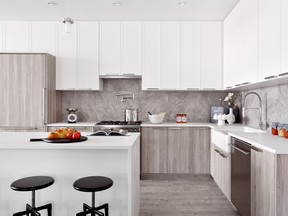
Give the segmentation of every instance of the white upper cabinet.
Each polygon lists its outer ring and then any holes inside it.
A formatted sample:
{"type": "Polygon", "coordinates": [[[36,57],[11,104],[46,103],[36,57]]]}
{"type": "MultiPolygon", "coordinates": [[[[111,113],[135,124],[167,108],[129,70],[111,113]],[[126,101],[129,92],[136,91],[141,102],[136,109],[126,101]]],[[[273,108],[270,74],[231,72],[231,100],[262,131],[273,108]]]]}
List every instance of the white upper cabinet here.
{"type": "Polygon", "coordinates": [[[0,52],[4,52],[4,47],[3,44],[4,46],[4,42],[3,33],[4,33],[3,28],[3,22],[0,22],[0,52]]]}
{"type": "Polygon", "coordinates": [[[163,90],[179,90],[180,88],[180,22],[172,21],[170,22],[162,22],[162,60],[163,64],[162,73],[162,82],[163,90]]]}
{"type": "Polygon", "coordinates": [[[286,0],[281,0],[281,73],[287,73],[288,71],[288,1],[286,0]]]}
{"type": "Polygon", "coordinates": [[[121,74],[121,63],[120,59],[121,51],[121,43],[120,45],[121,39],[121,26],[120,22],[110,21],[106,21],[104,22],[100,22],[100,74],[103,75],[117,75],[121,74]]]}
{"type": "Polygon", "coordinates": [[[131,21],[127,22],[121,22],[121,63],[122,61],[121,68],[121,72],[123,75],[128,74],[141,75],[141,26],[141,22],[131,21]]]}
{"type": "Polygon", "coordinates": [[[98,90],[102,88],[102,83],[99,78],[99,23],[94,21],[82,21],[78,23],[78,74],[77,78],[78,84],[78,90],[98,90]]]}
{"type": "Polygon", "coordinates": [[[13,52],[17,53],[24,52],[29,52],[30,50],[30,39],[29,30],[30,26],[28,21],[6,21],[4,22],[5,36],[5,52],[13,52]]]}
{"type": "Polygon", "coordinates": [[[223,25],[221,21],[206,21],[201,23],[201,88],[205,90],[212,89],[222,89],[223,65],[223,25]]]}
{"type": "Polygon", "coordinates": [[[57,28],[57,22],[49,21],[34,21],[32,22],[31,23],[31,52],[40,53],[48,53],[54,55],[56,55],[56,48],[57,28]]]}
{"type": "Polygon", "coordinates": [[[200,33],[201,21],[188,21],[186,22],[181,22],[181,90],[191,90],[200,89],[201,69],[201,31],[200,33]]]}
{"type": "Polygon", "coordinates": [[[142,51],[142,90],[153,90],[161,89],[161,33],[161,22],[146,21],[148,22],[143,22],[142,33],[142,46],[143,44],[142,51]]]}
{"type": "Polygon", "coordinates": [[[259,77],[259,81],[263,80],[271,76],[277,75],[280,73],[281,57],[281,15],[280,11],[281,5],[281,0],[259,0],[259,50],[258,55],[259,71],[258,69],[259,77]]]}
{"type": "Polygon", "coordinates": [[[62,22],[59,22],[57,31],[58,33],[57,42],[57,53],[56,76],[56,90],[77,90],[77,23],[74,23],[71,27],[71,33],[64,33],[64,26],[62,22]]]}
{"type": "Polygon", "coordinates": [[[223,85],[224,89],[237,85],[248,82],[253,83],[257,81],[258,73],[258,45],[257,47],[258,39],[258,0],[241,0],[224,21],[224,70],[223,85]]]}

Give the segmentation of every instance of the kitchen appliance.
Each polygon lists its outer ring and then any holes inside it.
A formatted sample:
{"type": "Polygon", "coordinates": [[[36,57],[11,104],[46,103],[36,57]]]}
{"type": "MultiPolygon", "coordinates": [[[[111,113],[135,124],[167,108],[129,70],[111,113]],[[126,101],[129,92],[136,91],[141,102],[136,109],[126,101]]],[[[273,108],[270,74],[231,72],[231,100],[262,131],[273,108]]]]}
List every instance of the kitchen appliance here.
{"type": "Polygon", "coordinates": [[[101,121],[97,123],[96,123],[94,127],[93,126],[93,131],[95,132],[100,130],[107,129],[113,130],[114,129],[123,129],[128,131],[129,132],[140,132],[140,129],[141,121],[136,121],[132,123],[131,123],[124,121],[101,121]]]}
{"type": "Polygon", "coordinates": [[[124,112],[124,120],[130,124],[131,124],[138,121],[138,111],[139,113],[138,109],[132,108],[134,107],[131,107],[123,110],[124,112]]]}
{"type": "Polygon", "coordinates": [[[232,204],[236,207],[237,211],[243,216],[251,216],[251,188],[250,190],[251,184],[251,157],[250,159],[251,148],[252,148],[250,144],[235,138],[232,138],[232,141],[230,145],[231,149],[231,200],[232,204]]]}
{"type": "Polygon", "coordinates": [[[67,109],[68,113],[67,117],[68,123],[77,123],[77,118],[78,118],[76,114],[76,112],[79,110],[76,108],[67,108],[66,111],[67,109]]]}

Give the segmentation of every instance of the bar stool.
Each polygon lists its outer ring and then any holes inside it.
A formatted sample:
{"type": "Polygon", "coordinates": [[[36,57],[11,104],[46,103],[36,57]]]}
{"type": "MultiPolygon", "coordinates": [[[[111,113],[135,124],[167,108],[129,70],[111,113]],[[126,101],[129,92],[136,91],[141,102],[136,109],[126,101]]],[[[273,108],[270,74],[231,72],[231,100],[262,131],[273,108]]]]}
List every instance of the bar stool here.
{"type": "Polygon", "coordinates": [[[74,189],[84,192],[92,192],[92,206],[86,205],[88,204],[83,203],[83,211],[76,214],[76,216],[85,216],[89,214],[93,216],[97,215],[100,216],[109,216],[108,209],[109,211],[108,203],[106,203],[100,206],[96,207],[95,206],[95,192],[101,191],[105,190],[109,188],[113,185],[113,181],[109,178],[101,176],[91,176],[87,177],[81,178],[75,181],[73,185],[74,189]],[[100,211],[104,210],[105,214],[100,211]]]}
{"type": "Polygon", "coordinates": [[[14,190],[17,191],[32,191],[32,201],[31,205],[27,204],[26,205],[26,210],[21,212],[14,213],[13,216],[31,215],[32,216],[38,216],[42,215],[39,212],[39,211],[47,209],[48,213],[48,216],[52,216],[52,204],[47,204],[39,207],[35,207],[35,191],[38,190],[51,186],[54,182],[54,178],[47,176],[33,176],[29,177],[23,178],[17,180],[12,183],[10,187],[14,190]]]}

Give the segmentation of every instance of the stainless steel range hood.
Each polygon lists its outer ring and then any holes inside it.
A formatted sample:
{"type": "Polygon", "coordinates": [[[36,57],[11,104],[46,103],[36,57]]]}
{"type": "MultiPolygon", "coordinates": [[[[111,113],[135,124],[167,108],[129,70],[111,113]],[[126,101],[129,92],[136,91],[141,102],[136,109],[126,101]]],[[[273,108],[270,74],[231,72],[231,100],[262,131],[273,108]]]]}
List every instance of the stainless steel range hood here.
{"type": "Polygon", "coordinates": [[[141,75],[129,74],[107,74],[105,75],[100,75],[99,77],[103,79],[128,79],[126,78],[131,79],[142,78],[142,76],[141,75]]]}

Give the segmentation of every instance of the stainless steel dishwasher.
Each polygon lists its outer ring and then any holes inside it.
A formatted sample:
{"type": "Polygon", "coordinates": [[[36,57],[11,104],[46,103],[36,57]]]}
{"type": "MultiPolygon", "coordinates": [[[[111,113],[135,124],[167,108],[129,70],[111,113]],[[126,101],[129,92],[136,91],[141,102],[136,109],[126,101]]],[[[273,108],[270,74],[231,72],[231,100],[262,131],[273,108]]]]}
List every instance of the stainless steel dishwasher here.
{"type": "Polygon", "coordinates": [[[250,155],[251,149],[251,145],[236,138],[232,138],[231,147],[231,201],[236,208],[238,212],[241,216],[251,216],[251,172],[250,174],[251,166],[251,160],[250,155]]]}

